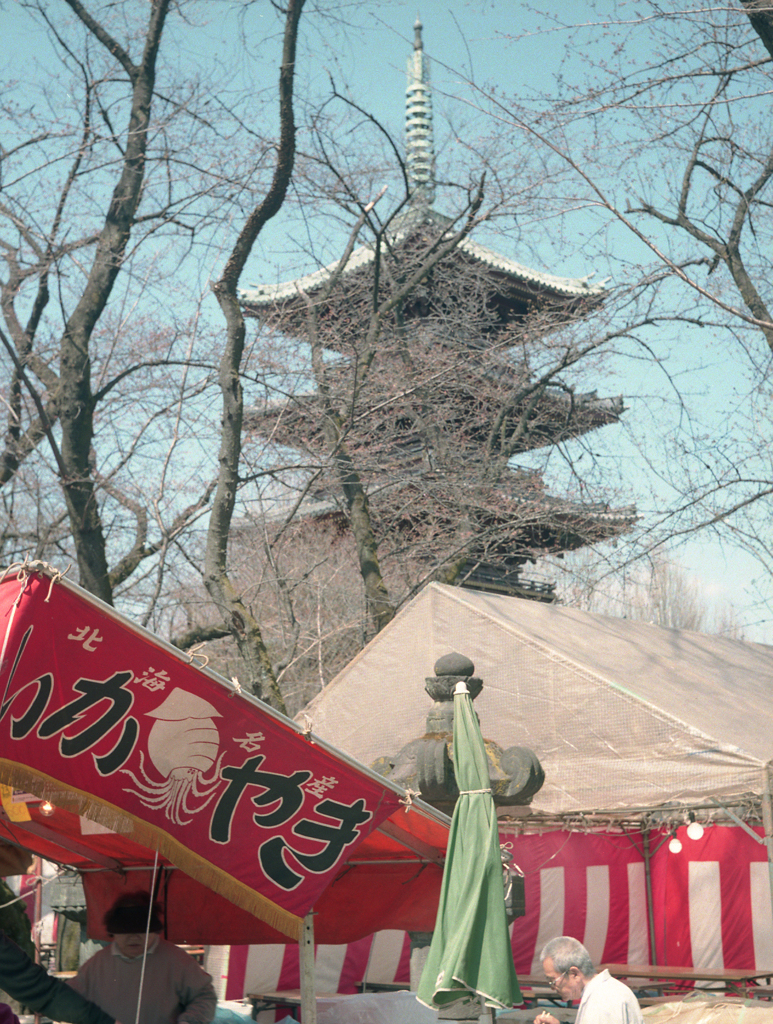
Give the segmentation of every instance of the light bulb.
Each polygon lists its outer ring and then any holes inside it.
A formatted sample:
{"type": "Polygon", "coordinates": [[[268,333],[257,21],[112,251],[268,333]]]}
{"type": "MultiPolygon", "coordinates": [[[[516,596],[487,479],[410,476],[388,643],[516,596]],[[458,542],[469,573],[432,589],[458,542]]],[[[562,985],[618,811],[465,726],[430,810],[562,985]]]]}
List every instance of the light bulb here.
{"type": "Polygon", "coordinates": [[[687,836],[692,840],[698,840],[702,838],[704,833],[704,829],[701,823],[697,821],[691,821],[687,827],[686,832],[687,836]]]}
{"type": "Polygon", "coordinates": [[[39,806],[39,810],[42,815],[46,817],[49,817],[53,815],[55,809],[53,804],[46,800],[41,802],[39,806]]]}
{"type": "Polygon", "coordinates": [[[671,852],[675,854],[682,852],[682,844],[680,840],[674,835],[669,842],[668,847],[671,852]]]}

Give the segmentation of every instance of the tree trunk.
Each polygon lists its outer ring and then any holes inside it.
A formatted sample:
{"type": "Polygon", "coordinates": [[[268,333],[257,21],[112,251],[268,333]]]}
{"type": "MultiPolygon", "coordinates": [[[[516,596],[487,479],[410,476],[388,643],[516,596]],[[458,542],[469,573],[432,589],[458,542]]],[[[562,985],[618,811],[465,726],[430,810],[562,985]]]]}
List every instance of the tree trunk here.
{"type": "Polygon", "coordinates": [[[291,178],[295,154],[295,128],[293,108],[293,90],[298,26],[305,0],[291,0],[287,7],[280,81],[280,143],[272,183],[264,199],[249,216],[235,243],[221,277],[214,286],[214,292],[225,318],[226,340],[219,366],[219,378],[223,407],[218,480],[208,529],[205,562],[205,586],[233,635],[249,676],[249,686],[254,694],[284,713],[285,706],[259,625],[242,600],[230,577],[228,569],[228,542],[239,482],[242,437],[243,395],[240,378],[245,335],[245,322],[237,294],[237,286],[246,261],[262,228],[281,208],[291,178]]]}
{"type": "Polygon", "coordinates": [[[132,82],[132,97],[126,145],[120,178],[114,190],[85,289],[67,322],[60,346],[60,380],[56,400],[61,428],[62,483],[77,555],[81,586],[108,603],[112,603],[112,589],[109,576],[105,542],[91,469],[94,401],[91,386],[90,342],[92,333],[107,303],[121,266],[140,198],[145,169],[148,130],[155,78],[155,64],[164,23],[170,0],[153,0],[142,63],[135,66],[126,53],[85,10],[77,0],[67,0],[73,10],[97,39],[109,50],[122,66],[132,82]]]}

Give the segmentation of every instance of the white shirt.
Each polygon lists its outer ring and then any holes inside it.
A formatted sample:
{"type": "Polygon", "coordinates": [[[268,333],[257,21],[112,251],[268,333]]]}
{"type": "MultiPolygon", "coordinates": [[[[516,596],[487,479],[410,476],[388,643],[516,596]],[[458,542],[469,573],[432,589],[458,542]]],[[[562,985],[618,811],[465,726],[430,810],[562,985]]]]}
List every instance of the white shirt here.
{"type": "Polygon", "coordinates": [[[575,1024],[643,1024],[642,1013],[635,995],[627,985],[611,976],[607,969],[592,977],[584,987],[577,1014],[575,1024]]]}

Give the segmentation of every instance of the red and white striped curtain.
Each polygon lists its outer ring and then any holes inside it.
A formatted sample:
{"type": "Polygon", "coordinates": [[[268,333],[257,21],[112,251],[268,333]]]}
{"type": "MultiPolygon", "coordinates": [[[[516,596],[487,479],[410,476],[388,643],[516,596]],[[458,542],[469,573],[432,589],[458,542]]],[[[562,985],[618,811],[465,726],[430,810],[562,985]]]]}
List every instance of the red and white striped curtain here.
{"type": "MultiPolygon", "coordinates": [[[[650,963],[650,946],[642,834],[550,832],[516,837],[502,834],[502,842],[510,845],[514,861],[525,874],[526,914],[511,926],[514,961],[518,974],[541,973],[540,953],[544,943],[556,935],[571,934],[585,943],[596,963],[650,963]]],[[[683,850],[676,855],[668,850],[667,833],[653,834],[650,841],[655,949],[658,963],[712,967],[773,969],[773,923],[766,848],[739,827],[712,826],[695,842],[679,831],[683,850]]],[[[409,939],[405,932],[387,931],[341,946],[318,946],[316,953],[317,992],[355,992],[363,979],[379,982],[409,982],[409,939]]],[[[245,994],[299,988],[297,945],[231,947],[226,998],[240,998],[245,994]]]]}

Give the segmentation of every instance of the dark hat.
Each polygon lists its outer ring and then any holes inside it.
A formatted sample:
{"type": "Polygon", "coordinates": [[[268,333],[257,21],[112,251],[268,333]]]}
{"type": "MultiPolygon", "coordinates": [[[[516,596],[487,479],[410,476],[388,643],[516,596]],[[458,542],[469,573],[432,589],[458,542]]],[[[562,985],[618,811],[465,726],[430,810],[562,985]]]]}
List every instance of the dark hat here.
{"type": "Polygon", "coordinates": [[[146,892],[135,892],[126,894],[118,898],[106,913],[104,919],[104,924],[107,931],[110,935],[132,933],[139,934],[147,931],[154,932],[160,932],[163,926],[160,917],[160,911],[156,903],[151,905],[150,895],[146,892]]]}

